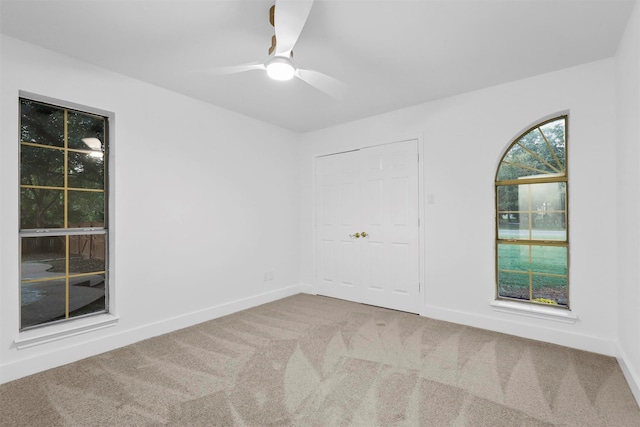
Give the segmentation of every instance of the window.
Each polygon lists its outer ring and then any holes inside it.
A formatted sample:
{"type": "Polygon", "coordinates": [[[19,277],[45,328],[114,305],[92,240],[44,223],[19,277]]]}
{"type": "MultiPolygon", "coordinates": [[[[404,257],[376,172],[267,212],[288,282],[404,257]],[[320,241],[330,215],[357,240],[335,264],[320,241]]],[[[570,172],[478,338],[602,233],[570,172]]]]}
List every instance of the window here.
{"type": "Polygon", "coordinates": [[[108,249],[107,214],[107,169],[108,117],[90,112],[53,105],[31,99],[20,98],[20,241],[21,261],[20,294],[21,303],[20,330],[50,323],[108,311],[107,260],[108,249]]]}
{"type": "Polygon", "coordinates": [[[526,131],[512,143],[502,158],[496,174],[496,262],[497,298],[525,301],[540,304],[569,307],[568,277],[568,227],[567,124],[567,116],[561,116],[543,122],[526,131]]]}

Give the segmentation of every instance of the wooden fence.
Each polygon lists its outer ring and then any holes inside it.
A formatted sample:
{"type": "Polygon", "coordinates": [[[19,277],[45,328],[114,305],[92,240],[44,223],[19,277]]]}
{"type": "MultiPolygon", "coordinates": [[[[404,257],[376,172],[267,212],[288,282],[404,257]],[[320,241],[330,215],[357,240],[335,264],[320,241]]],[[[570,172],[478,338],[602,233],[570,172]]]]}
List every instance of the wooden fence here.
{"type": "MultiPolygon", "coordinates": [[[[105,234],[85,234],[83,235],[69,235],[69,252],[70,256],[81,256],[86,259],[90,259],[105,260],[105,234]]],[[[42,254],[64,254],[65,250],[65,236],[40,236],[36,237],[22,238],[22,252],[23,256],[42,254]]],[[[82,223],[78,224],[73,224],[73,228],[90,228],[95,226],[91,223],[82,223]]]]}

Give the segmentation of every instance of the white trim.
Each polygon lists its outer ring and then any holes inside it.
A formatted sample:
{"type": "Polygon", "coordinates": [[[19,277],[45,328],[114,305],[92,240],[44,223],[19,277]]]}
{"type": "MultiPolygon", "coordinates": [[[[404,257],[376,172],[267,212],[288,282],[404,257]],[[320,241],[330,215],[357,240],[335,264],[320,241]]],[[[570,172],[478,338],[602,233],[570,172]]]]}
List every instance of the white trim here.
{"type": "MultiPolygon", "coordinates": [[[[44,352],[32,357],[27,356],[21,359],[6,363],[0,365],[0,384],[4,383],[116,349],[150,338],[221,317],[246,309],[298,294],[302,291],[301,283],[217,305],[131,329],[123,330],[119,326],[107,332],[108,326],[116,326],[115,322],[111,325],[103,324],[102,332],[87,336],[82,340],[71,340],[68,346],[58,346],[53,350],[44,352]]],[[[52,325],[48,327],[51,332],[48,337],[43,337],[36,345],[70,337],[73,333],[58,337],[54,337],[61,329],[52,330],[57,326],[69,328],[70,322],[66,322],[59,325],[52,325]]],[[[42,335],[43,327],[36,330],[22,332],[18,341],[27,346],[32,342],[36,343],[38,334],[42,335]]],[[[75,330],[75,335],[95,330],[85,325],[86,331],[75,330]]],[[[91,318],[77,319],[78,323],[91,318]]],[[[91,317],[95,324],[95,317],[91,317]]]]}
{"type": "Polygon", "coordinates": [[[487,330],[559,345],[566,347],[612,356],[616,356],[616,341],[613,339],[573,332],[569,324],[559,324],[551,319],[544,317],[533,324],[524,316],[517,316],[520,318],[507,319],[501,316],[491,315],[490,310],[488,314],[479,314],[431,305],[426,306],[426,317],[487,330]]]}
{"type": "Polygon", "coordinates": [[[540,305],[528,303],[521,303],[513,301],[495,300],[490,303],[493,311],[518,315],[572,324],[576,323],[578,317],[569,310],[542,306],[540,305]]]}
{"type": "MultiPolygon", "coordinates": [[[[22,90],[18,90],[18,97],[50,105],[61,108],[74,110],[106,118],[106,131],[105,152],[107,165],[105,190],[106,202],[106,226],[89,231],[85,230],[64,229],[46,230],[53,235],[96,234],[104,234],[106,238],[105,302],[108,313],[116,313],[115,258],[115,125],[115,112],[22,90]]],[[[66,326],[55,324],[49,325],[45,324],[36,331],[22,332],[14,342],[18,349],[31,347],[39,344],[58,340],[63,338],[101,329],[114,325],[118,317],[111,314],[91,316],[91,320],[81,319],[64,321],[66,326]]],[[[18,245],[21,241],[20,237],[36,236],[35,231],[19,231],[18,245]]],[[[21,271],[20,264],[17,271],[21,271]]]]}
{"type": "Polygon", "coordinates": [[[67,321],[59,325],[53,325],[28,331],[21,332],[14,341],[15,346],[19,350],[64,339],[70,337],[114,326],[118,323],[119,317],[114,315],[104,314],[81,319],[67,321]]]}
{"type": "Polygon", "coordinates": [[[302,283],[300,285],[300,292],[303,293],[313,295],[317,295],[312,284],[302,283]]]}
{"type": "Polygon", "coordinates": [[[425,147],[424,132],[417,137],[418,149],[418,214],[419,226],[418,230],[419,270],[419,295],[420,305],[418,311],[419,316],[424,314],[426,303],[426,228],[427,222],[426,218],[425,195],[425,190],[427,187],[425,181],[425,147]]]}
{"type": "Polygon", "coordinates": [[[617,348],[617,352],[618,354],[616,358],[626,380],[630,388],[632,393],[636,400],[640,407],[640,377],[634,372],[632,368],[632,364],[626,362],[629,359],[626,353],[620,345],[618,341],[617,348]]]}

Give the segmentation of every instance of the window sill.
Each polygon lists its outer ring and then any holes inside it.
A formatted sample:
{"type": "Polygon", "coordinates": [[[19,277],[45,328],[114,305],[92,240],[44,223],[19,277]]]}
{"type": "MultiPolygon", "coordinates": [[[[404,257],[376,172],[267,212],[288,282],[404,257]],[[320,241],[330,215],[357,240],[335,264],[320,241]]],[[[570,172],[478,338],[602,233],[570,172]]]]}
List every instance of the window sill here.
{"type": "Polygon", "coordinates": [[[18,350],[32,347],[95,331],[116,325],[120,317],[109,314],[102,314],[69,321],[61,324],[47,326],[31,330],[20,332],[14,343],[18,350]]]}
{"type": "Polygon", "coordinates": [[[499,312],[519,315],[571,324],[575,324],[578,319],[578,317],[569,310],[546,307],[534,304],[522,303],[511,301],[496,300],[491,302],[491,306],[494,311],[499,312]]]}

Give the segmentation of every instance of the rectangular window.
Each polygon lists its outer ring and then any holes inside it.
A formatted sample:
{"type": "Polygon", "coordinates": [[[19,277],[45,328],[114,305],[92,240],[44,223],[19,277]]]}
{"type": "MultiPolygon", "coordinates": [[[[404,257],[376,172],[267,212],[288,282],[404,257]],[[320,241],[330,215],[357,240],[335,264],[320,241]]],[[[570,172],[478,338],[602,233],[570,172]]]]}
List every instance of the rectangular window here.
{"type": "Polygon", "coordinates": [[[60,106],[34,99],[20,98],[20,238],[21,268],[20,285],[21,313],[20,330],[83,316],[108,312],[108,199],[107,195],[108,171],[107,165],[109,117],[95,112],[60,106]]]}

